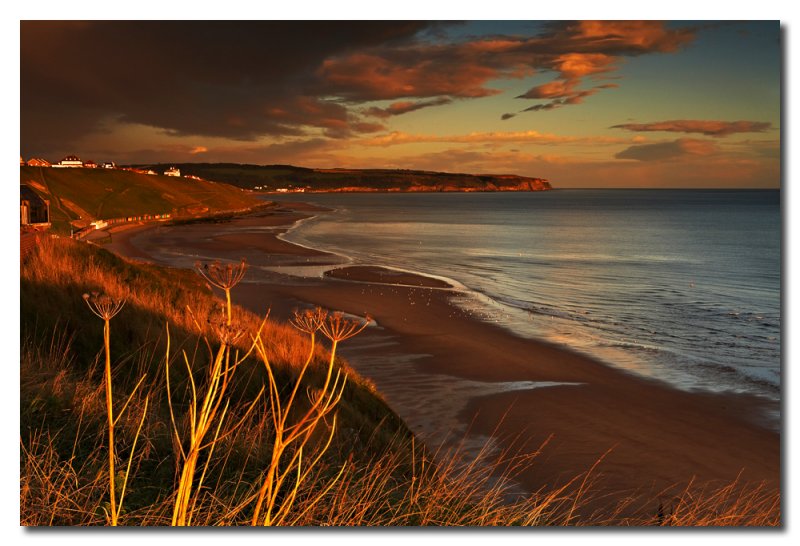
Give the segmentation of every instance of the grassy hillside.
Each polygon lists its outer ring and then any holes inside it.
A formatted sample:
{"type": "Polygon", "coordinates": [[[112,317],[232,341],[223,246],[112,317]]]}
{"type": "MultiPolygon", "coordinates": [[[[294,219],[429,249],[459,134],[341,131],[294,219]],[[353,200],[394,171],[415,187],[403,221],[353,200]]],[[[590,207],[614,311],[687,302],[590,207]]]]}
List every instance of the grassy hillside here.
{"type": "Polygon", "coordinates": [[[65,169],[32,167],[22,166],[21,171],[21,182],[31,184],[35,191],[51,202],[51,218],[55,228],[62,232],[69,232],[69,226],[82,227],[97,219],[108,219],[143,214],[158,214],[169,213],[182,215],[241,209],[260,203],[257,199],[236,187],[226,184],[159,175],[145,175],[122,170],[100,169],[65,169]]]}
{"type": "MultiPolygon", "coordinates": [[[[138,472],[130,481],[131,493],[125,505],[131,523],[165,524],[172,500],[172,484],[181,467],[170,413],[178,413],[176,428],[185,434],[194,391],[201,399],[223,338],[232,332],[220,322],[220,301],[195,272],[130,263],[97,247],[65,238],[45,239],[21,266],[21,385],[20,416],[22,447],[22,521],[26,524],[103,524],[103,484],[97,481],[104,466],[103,321],[92,313],[81,295],[97,291],[127,302],[110,324],[114,407],[119,416],[129,396],[131,401],[117,429],[121,453],[130,454],[139,422],[143,423],[135,455],[138,472]],[[60,495],[50,473],[73,477],[69,502],[58,505],[49,494],[60,495]],[[171,385],[166,384],[165,355],[169,354],[171,385]],[[79,511],[73,504],[84,502],[79,511]]],[[[225,396],[226,411],[217,421],[223,434],[229,426],[233,434],[215,446],[220,458],[208,457],[221,495],[227,494],[232,507],[245,487],[253,487],[269,464],[271,449],[268,402],[260,388],[269,383],[266,360],[279,388],[278,397],[285,406],[295,382],[304,382],[294,411],[301,413],[309,408],[310,393],[324,385],[330,353],[319,340],[312,348],[307,335],[289,325],[266,321],[241,308],[233,308],[232,322],[238,337],[231,344],[230,358],[241,362],[224,377],[229,383],[225,396]],[[258,331],[264,339],[263,354],[248,351],[258,331]],[[299,372],[308,357],[311,365],[303,375],[299,372]],[[255,402],[255,411],[246,412],[255,402]]],[[[333,368],[348,377],[336,409],[336,439],[326,451],[319,446],[332,422],[321,423],[306,446],[307,453],[325,452],[317,471],[324,473],[349,461],[380,456],[396,442],[395,454],[408,453],[409,430],[375,392],[373,386],[337,357],[333,368]]],[[[209,508],[205,516],[222,518],[221,507],[209,508]]]]}
{"type": "MultiPolygon", "coordinates": [[[[194,175],[209,180],[216,180],[252,190],[258,186],[270,192],[281,188],[305,188],[309,191],[526,191],[550,190],[550,184],[542,179],[511,175],[480,175],[408,170],[374,169],[313,169],[283,165],[247,165],[220,163],[189,164],[178,165],[182,173],[194,175]]],[[[166,165],[150,165],[156,170],[163,169],[166,165]]]]}

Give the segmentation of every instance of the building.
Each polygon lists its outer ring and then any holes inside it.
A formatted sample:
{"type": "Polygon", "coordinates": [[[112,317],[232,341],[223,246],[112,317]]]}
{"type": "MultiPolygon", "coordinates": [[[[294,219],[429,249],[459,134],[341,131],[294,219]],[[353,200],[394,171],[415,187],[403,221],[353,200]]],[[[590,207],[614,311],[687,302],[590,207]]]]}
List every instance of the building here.
{"type": "Polygon", "coordinates": [[[20,184],[20,202],[21,224],[23,226],[48,227],[50,223],[49,210],[49,201],[42,198],[26,184],[20,184]]]}
{"type": "Polygon", "coordinates": [[[113,162],[104,162],[100,164],[100,167],[106,169],[116,169],[116,164],[113,162]]]}
{"type": "Polygon", "coordinates": [[[73,155],[69,155],[64,158],[58,163],[52,166],[63,168],[83,168],[83,163],[77,156],[73,155]]]}
{"type": "Polygon", "coordinates": [[[83,163],[83,167],[86,168],[98,168],[98,166],[95,162],[91,160],[87,160],[87,161],[83,163]]]}
{"type": "Polygon", "coordinates": [[[39,158],[32,158],[27,161],[27,165],[29,166],[36,167],[51,167],[51,163],[43,159],[39,158]]]}
{"type": "Polygon", "coordinates": [[[164,171],[164,175],[167,176],[180,177],[181,175],[180,170],[174,166],[164,171]]]}

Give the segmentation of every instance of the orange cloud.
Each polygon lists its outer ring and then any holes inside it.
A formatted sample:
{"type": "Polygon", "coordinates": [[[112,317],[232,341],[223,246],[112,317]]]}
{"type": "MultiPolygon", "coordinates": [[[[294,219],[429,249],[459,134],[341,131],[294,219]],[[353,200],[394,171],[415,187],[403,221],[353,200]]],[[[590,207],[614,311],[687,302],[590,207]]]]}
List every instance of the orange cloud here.
{"type": "Polygon", "coordinates": [[[355,100],[380,100],[404,97],[428,97],[442,95],[471,98],[483,97],[498,94],[500,90],[485,88],[483,83],[500,76],[500,72],[496,68],[466,61],[458,63],[439,63],[432,60],[426,60],[424,53],[412,62],[396,62],[383,56],[361,53],[341,58],[326,59],[317,74],[330,86],[339,89],[342,95],[355,100]]]}
{"type": "Polygon", "coordinates": [[[556,80],[537,86],[531,89],[524,94],[516,98],[530,98],[534,99],[555,98],[561,98],[571,96],[575,94],[574,89],[579,82],[576,80],[556,80]]]}
{"type": "Polygon", "coordinates": [[[569,53],[560,56],[555,60],[554,65],[556,69],[560,72],[561,76],[569,80],[580,78],[589,75],[608,72],[614,69],[613,65],[618,59],[605,54],[569,53]]]}
{"type": "Polygon", "coordinates": [[[673,52],[690,42],[694,36],[694,29],[667,30],[663,22],[657,21],[579,21],[573,23],[569,23],[566,28],[575,42],[586,42],[597,48],[601,48],[606,51],[629,52],[673,52]]]}
{"type": "Polygon", "coordinates": [[[188,153],[192,154],[196,154],[205,153],[208,151],[208,148],[204,146],[195,146],[195,147],[191,149],[188,153]]]}
{"type": "MultiPolygon", "coordinates": [[[[516,98],[546,98],[553,99],[546,103],[537,104],[529,107],[522,110],[522,112],[548,110],[559,108],[566,105],[581,104],[585,98],[595,94],[602,89],[617,88],[618,84],[603,84],[586,90],[572,91],[578,82],[573,80],[564,82],[560,80],[555,81],[535,87],[516,98]]],[[[515,117],[517,113],[506,113],[501,116],[502,121],[515,117]]]]}
{"type": "Polygon", "coordinates": [[[395,132],[366,139],[354,141],[355,144],[366,146],[385,147],[398,145],[422,143],[455,143],[478,144],[529,143],[546,145],[561,144],[596,144],[600,145],[629,144],[636,141],[636,137],[632,139],[623,139],[612,137],[581,137],[557,135],[550,133],[543,133],[532,131],[504,132],[478,132],[460,135],[417,135],[400,132],[395,132]]]}
{"type": "MultiPolygon", "coordinates": [[[[524,78],[542,70],[550,70],[558,75],[556,80],[533,88],[518,97],[524,99],[544,99],[550,102],[521,110],[526,111],[542,110],[577,104],[600,90],[617,86],[612,84],[595,86],[588,89],[579,89],[584,78],[615,71],[620,57],[672,51],[694,39],[694,29],[673,30],[658,21],[584,22],[551,24],[543,34],[530,37],[495,37],[445,44],[417,43],[401,47],[377,47],[370,50],[327,58],[316,72],[325,93],[356,102],[365,102],[377,100],[436,98],[437,102],[405,100],[397,102],[387,108],[369,108],[370,115],[386,117],[424,107],[443,104],[454,98],[478,98],[498,94],[498,90],[486,86],[491,80],[524,78]]],[[[507,119],[517,114],[505,114],[502,119],[507,119]]]]}
{"type": "Polygon", "coordinates": [[[636,124],[637,123],[622,124],[611,127],[641,132],[652,131],[698,133],[715,137],[722,137],[737,133],[756,132],[763,132],[771,128],[771,122],[741,121],[686,120],[672,120],[666,121],[636,124]]]}

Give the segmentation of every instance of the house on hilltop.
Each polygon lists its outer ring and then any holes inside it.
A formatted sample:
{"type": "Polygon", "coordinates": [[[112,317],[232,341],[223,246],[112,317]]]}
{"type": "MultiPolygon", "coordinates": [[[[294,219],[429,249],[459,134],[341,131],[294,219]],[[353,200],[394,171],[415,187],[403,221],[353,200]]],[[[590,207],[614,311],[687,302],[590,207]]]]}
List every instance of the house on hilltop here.
{"type": "Polygon", "coordinates": [[[36,167],[51,167],[51,163],[45,160],[46,159],[36,158],[32,158],[27,161],[27,166],[36,167]]]}
{"type": "Polygon", "coordinates": [[[181,174],[179,169],[173,166],[174,167],[171,167],[165,171],[164,170],[164,175],[167,176],[179,177],[182,175],[181,174]]]}
{"type": "Polygon", "coordinates": [[[45,227],[49,227],[50,223],[49,210],[49,201],[42,198],[26,184],[20,184],[20,202],[21,226],[45,227]]]}
{"type": "Polygon", "coordinates": [[[53,165],[54,167],[65,168],[81,168],[84,166],[82,161],[77,156],[73,155],[68,155],[62,159],[59,163],[53,165]]]}

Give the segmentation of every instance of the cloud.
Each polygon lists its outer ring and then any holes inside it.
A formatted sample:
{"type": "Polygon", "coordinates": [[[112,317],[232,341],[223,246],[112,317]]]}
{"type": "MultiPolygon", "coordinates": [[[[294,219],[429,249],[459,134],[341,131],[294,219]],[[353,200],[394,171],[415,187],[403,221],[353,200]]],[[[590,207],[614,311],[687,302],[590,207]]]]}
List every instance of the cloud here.
{"type": "MultiPolygon", "coordinates": [[[[376,47],[369,50],[331,57],[325,61],[317,73],[326,92],[354,101],[389,100],[417,98],[478,98],[498,94],[498,90],[487,86],[491,81],[501,79],[521,79],[542,70],[556,72],[557,80],[532,88],[518,97],[522,99],[559,99],[545,106],[524,109],[530,111],[581,103],[584,98],[613,85],[595,86],[590,89],[578,89],[586,77],[596,78],[616,70],[620,57],[674,51],[694,38],[693,29],[667,29],[664,23],[655,21],[563,23],[550,25],[544,33],[529,37],[516,36],[477,38],[466,42],[444,43],[411,43],[402,47],[376,47]]],[[[506,114],[504,119],[509,119],[513,114],[506,114]]]]}
{"type": "Polygon", "coordinates": [[[554,67],[559,73],[561,77],[567,80],[574,80],[585,76],[608,72],[614,70],[613,64],[617,61],[616,57],[610,55],[594,53],[590,54],[584,53],[567,53],[556,58],[554,62],[554,67]]]}
{"type": "Polygon", "coordinates": [[[271,21],[133,21],[75,22],[21,21],[20,28],[21,64],[21,133],[23,148],[45,152],[97,129],[109,117],[120,123],[139,124],[160,128],[176,136],[197,135],[252,141],[264,135],[295,136],[325,132],[338,136],[347,134],[349,124],[358,133],[360,117],[338,102],[311,89],[314,71],[330,56],[345,51],[405,41],[431,25],[423,22],[271,21]]]}
{"type": "Polygon", "coordinates": [[[660,22],[558,22],[533,35],[454,37],[435,32],[448,24],[395,21],[113,21],[66,22],[22,21],[20,25],[21,131],[22,153],[44,155],[97,131],[111,118],[115,123],[155,127],[177,138],[193,136],[255,142],[262,138],[345,139],[385,129],[371,118],[383,119],[460,100],[478,99],[502,93],[493,82],[525,78],[537,73],[555,73],[555,80],[532,88],[520,100],[548,101],[522,110],[550,109],[578,103],[613,84],[585,86],[587,80],[610,77],[623,57],[674,51],[693,40],[694,29],[673,29],[660,22]],[[393,101],[387,107],[377,101],[393,101]]]}
{"type": "Polygon", "coordinates": [[[644,162],[653,161],[661,161],[691,156],[707,156],[718,152],[719,148],[716,143],[709,141],[696,139],[684,138],[669,142],[639,145],[632,146],[616,154],[614,157],[618,159],[631,159],[644,162]]]}
{"type": "Polygon", "coordinates": [[[654,52],[674,52],[694,39],[695,30],[691,28],[675,29],[667,29],[663,22],[657,21],[577,21],[559,24],[555,27],[562,26],[572,41],[583,46],[582,51],[601,51],[607,54],[624,54],[633,55],[654,52]]]}
{"type": "Polygon", "coordinates": [[[413,97],[425,97],[444,96],[467,98],[477,98],[498,94],[500,90],[483,87],[487,81],[502,76],[496,68],[464,59],[455,59],[451,62],[440,63],[425,60],[425,56],[434,52],[422,51],[420,58],[414,59],[408,56],[356,53],[343,58],[325,60],[317,74],[323,82],[322,88],[349,100],[358,102],[413,97]]]}
{"type": "MultiPolygon", "coordinates": [[[[603,89],[617,88],[618,84],[605,84],[594,87],[590,89],[578,91],[573,91],[575,84],[569,84],[565,85],[557,79],[556,81],[531,89],[524,95],[516,98],[550,98],[554,99],[546,103],[537,104],[522,110],[522,112],[548,110],[559,108],[566,105],[581,104],[585,98],[594,94],[603,89]]],[[[505,114],[500,118],[504,120],[514,116],[514,114],[505,114]]]]}
{"type": "Polygon", "coordinates": [[[516,98],[540,99],[544,99],[568,97],[574,94],[574,89],[579,82],[576,80],[555,80],[548,83],[540,85],[531,89],[516,98]]]}
{"type": "Polygon", "coordinates": [[[458,135],[447,135],[413,134],[397,131],[382,135],[356,140],[354,144],[371,147],[386,147],[400,145],[426,143],[496,144],[517,143],[527,143],[544,145],[569,144],[613,145],[634,143],[637,139],[622,139],[614,137],[582,137],[558,135],[550,133],[542,133],[532,130],[527,131],[505,132],[476,132],[458,135]]]}
{"type": "Polygon", "coordinates": [[[372,107],[366,110],[365,114],[373,117],[386,118],[411,112],[433,106],[437,106],[451,103],[452,99],[448,97],[441,97],[425,101],[403,101],[395,102],[384,108],[376,107],[372,107]]]}
{"type": "Polygon", "coordinates": [[[610,128],[616,128],[642,132],[652,131],[698,133],[714,137],[722,137],[737,133],[758,132],[763,132],[771,128],[771,123],[767,122],[745,121],[686,120],[672,120],[648,123],[631,123],[615,125],[610,128]]]}
{"type": "MultiPolygon", "coordinates": [[[[532,88],[516,98],[523,99],[546,99],[550,101],[525,108],[521,112],[550,110],[568,105],[580,104],[586,98],[603,89],[616,88],[616,84],[597,85],[589,89],[578,89],[586,77],[596,78],[600,75],[615,71],[620,57],[652,53],[664,53],[673,52],[694,40],[694,29],[667,29],[664,23],[656,21],[580,21],[553,24],[548,47],[557,49],[562,47],[565,52],[558,55],[540,57],[540,67],[558,73],[557,79],[532,88]]],[[[504,120],[512,118],[515,114],[507,113],[500,117],[504,120]]]]}

